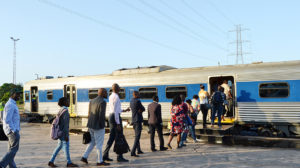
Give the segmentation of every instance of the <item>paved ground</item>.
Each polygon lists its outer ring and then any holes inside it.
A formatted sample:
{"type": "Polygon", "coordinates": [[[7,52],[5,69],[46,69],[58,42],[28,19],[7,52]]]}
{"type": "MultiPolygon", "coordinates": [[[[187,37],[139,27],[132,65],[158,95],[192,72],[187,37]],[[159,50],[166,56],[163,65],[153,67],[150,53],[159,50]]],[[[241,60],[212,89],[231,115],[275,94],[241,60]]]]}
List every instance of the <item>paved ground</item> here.
{"type": "MultiPolygon", "coordinates": [[[[125,154],[125,157],[131,161],[127,163],[123,163],[111,162],[111,167],[173,167],[188,167],[203,168],[212,167],[216,168],[237,167],[247,168],[258,167],[267,167],[271,168],[278,167],[291,167],[300,168],[300,150],[272,148],[248,147],[237,146],[231,147],[218,145],[204,144],[200,143],[196,144],[191,143],[181,149],[174,149],[170,151],[158,152],[150,152],[149,136],[144,130],[143,132],[141,141],[142,149],[145,153],[138,158],[132,158],[129,153],[125,154]]],[[[17,153],[16,160],[18,167],[26,167],[30,168],[37,167],[47,167],[48,162],[57,142],[50,139],[49,134],[50,128],[50,124],[42,124],[22,123],[21,138],[21,144],[19,152],[17,153]]],[[[89,158],[89,165],[85,165],[79,161],[86,147],[85,145],[81,144],[82,140],[82,135],[71,135],[71,145],[70,150],[72,161],[82,167],[95,167],[96,159],[96,153],[94,150],[89,158]]],[[[62,150],[57,158],[55,163],[59,166],[64,167],[67,165],[62,150]]],[[[126,128],[125,135],[131,147],[133,143],[133,130],[126,128]]],[[[0,141],[0,158],[5,154],[7,146],[6,142],[0,141]]],[[[116,160],[116,156],[111,150],[110,157],[116,160]]],[[[175,138],[171,145],[175,147],[175,138]]],[[[105,143],[108,137],[106,133],[105,143]]],[[[165,135],[165,143],[168,137],[165,135]]],[[[158,141],[156,137],[156,145],[158,145],[158,141]]]]}

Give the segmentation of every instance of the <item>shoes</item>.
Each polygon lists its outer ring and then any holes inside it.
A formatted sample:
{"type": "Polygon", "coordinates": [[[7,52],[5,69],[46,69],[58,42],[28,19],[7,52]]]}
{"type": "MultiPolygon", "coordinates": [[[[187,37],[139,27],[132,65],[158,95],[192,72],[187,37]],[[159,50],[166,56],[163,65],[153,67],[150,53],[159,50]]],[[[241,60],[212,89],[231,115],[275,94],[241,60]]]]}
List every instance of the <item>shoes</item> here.
{"type": "Polygon", "coordinates": [[[144,154],[144,152],[142,151],[138,151],[137,154],[144,154]]]}
{"type": "Polygon", "coordinates": [[[120,162],[128,162],[128,160],[124,158],[118,158],[117,161],[120,162]]]}
{"type": "Polygon", "coordinates": [[[80,161],[84,162],[84,163],[88,164],[88,162],[86,158],[82,157],[80,161]]]}
{"type": "Polygon", "coordinates": [[[103,162],[95,164],[98,166],[107,166],[111,164],[109,163],[107,163],[103,161],[103,162]]]}
{"type": "Polygon", "coordinates": [[[178,149],[183,147],[181,145],[177,145],[177,149],[178,149]]]}
{"type": "Polygon", "coordinates": [[[67,164],[67,167],[78,167],[78,165],[71,163],[67,164]]]}
{"type": "Polygon", "coordinates": [[[161,149],[160,147],[160,151],[165,151],[169,148],[165,147],[162,147],[161,149]]]}
{"type": "Polygon", "coordinates": [[[59,167],[57,166],[52,162],[48,162],[48,166],[51,167],[59,167]]]}
{"type": "Polygon", "coordinates": [[[194,143],[198,143],[202,140],[199,139],[196,139],[195,138],[194,143]]]}
{"type": "Polygon", "coordinates": [[[169,149],[173,149],[172,148],[170,144],[167,144],[167,146],[169,149]]]}
{"type": "Polygon", "coordinates": [[[104,157],[103,160],[104,161],[112,161],[114,160],[108,157],[104,157]]]}
{"type": "Polygon", "coordinates": [[[181,147],[185,147],[186,145],[187,144],[182,144],[181,147]]]}
{"type": "Polygon", "coordinates": [[[151,149],[152,152],[156,152],[158,150],[154,149],[151,149]]]}
{"type": "Polygon", "coordinates": [[[139,155],[137,155],[134,153],[132,153],[131,156],[134,157],[139,157],[139,155]]]}

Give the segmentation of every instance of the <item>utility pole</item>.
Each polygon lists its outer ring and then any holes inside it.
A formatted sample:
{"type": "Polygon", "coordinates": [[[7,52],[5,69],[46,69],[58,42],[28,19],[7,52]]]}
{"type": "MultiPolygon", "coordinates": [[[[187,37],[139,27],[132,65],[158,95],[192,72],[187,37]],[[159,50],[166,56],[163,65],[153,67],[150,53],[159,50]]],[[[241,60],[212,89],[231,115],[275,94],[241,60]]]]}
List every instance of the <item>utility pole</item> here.
{"type": "Polygon", "coordinates": [[[235,44],[236,46],[236,52],[235,54],[231,54],[231,55],[235,55],[236,57],[236,64],[239,64],[240,60],[243,65],[244,63],[244,55],[249,54],[251,54],[247,52],[243,52],[243,44],[247,42],[251,42],[250,41],[244,40],[242,40],[242,31],[248,30],[250,29],[243,29],[241,28],[241,24],[237,25],[236,24],[236,29],[234,30],[228,31],[231,32],[236,32],[236,41],[229,43],[231,44],[235,44]]]}
{"type": "Polygon", "coordinates": [[[13,40],[14,44],[13,60],[13,84],[17,85],[16,84],[16,42],[21,39],[15,39],[12,37],[10,38],[13,40]]]}

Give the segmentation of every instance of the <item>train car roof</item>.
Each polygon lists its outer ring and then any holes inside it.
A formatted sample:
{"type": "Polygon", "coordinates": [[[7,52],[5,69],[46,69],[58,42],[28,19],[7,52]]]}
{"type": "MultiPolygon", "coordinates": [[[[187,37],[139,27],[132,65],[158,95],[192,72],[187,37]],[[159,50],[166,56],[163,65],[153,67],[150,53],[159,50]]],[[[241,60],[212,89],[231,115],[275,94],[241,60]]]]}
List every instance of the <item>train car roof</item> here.
{"type": "Polygon", "coordinates": [[[169,84],[198,83],[195,81],[208,81],[208,77],[213,76],[234,76],[239,81],[254,81],[261,80],[265,81],[270,80],[289,80],[300,79],[300,60],[296,61],[270,62],[266,63],[260,62],[249,64],[232,65],[212,66],[205,67],[183,68],[177,69],[173,67],[162,65],[164,66],[141,67],[129,69],[122,69],[112,72],[112,74],[95,75],[83,76],[69,77],[49,79],[33,80],[26,83],[25,82],[24,89],[30,89],[30,86],[38,86],[44,88],[61,88],[61,85],[70,84],[74,84],[80,88],[98,88],[100,84],[103,87],[109,87],[114,83],[118,83],[122,86],[144,86],[169,84]]]}

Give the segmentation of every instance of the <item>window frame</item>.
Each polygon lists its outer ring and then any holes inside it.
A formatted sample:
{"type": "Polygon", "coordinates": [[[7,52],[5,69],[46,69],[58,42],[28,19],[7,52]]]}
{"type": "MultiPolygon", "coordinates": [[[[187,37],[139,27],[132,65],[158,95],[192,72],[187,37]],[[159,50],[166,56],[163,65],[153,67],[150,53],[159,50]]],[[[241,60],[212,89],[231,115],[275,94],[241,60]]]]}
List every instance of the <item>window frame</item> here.
{"type": "Polygon", "coordinates": [[[48,90],[46,91],[46,97],[47,97],[47,100],[53,100],[53,98],[54,96],[53,96],[53,90],[48,90]],[[53,97],[49,98],[49,95],[51,95],[53,97]],[[51,94],[50,94],[51,93],[51,94]]]}
{"type": "MultiPolygon", "coordinates": [[[[98,89],[88,89],[88,96],[89,100],[91,100],[97,97],[98,95],[98,89]],[[90,92],[92,91],[96,91],[96,97],[92,98],[90,98],[90,92]]],[[[93,94],[95,94],[94,92],[93,94]]]]}
{"type": "Polygon", "coordinates": [[[139,90],[143,89],[147,88],[147,89],[151,88],[155,89],[155,94],[156,92],[155,96],[158,96],[158,91],[157,87],[140,87],[138,90],[140,97],[140,99],[145,100],[150,100],[154,97],[153,96],[150,98],[142,98],[141,95],[141,91],[139,90]]]}
{"type": "Polygon", "coordinates": [[[171,88],[174,87],[172,88],[179,87],[184,87],[186,92],[186,96],[187,98],[188,91],[186,86],[166,86],[165,91],[165,97],[168,99],[174,99],[172,98],[168,98],[167,95],[167,88],[171,88]]]}
{"type": "MultiPolygon", "coordinates": [[[[126,98],[126,88],[121,88],[120,87],[119,96],[120,101],[121,100],[125,100],[126,98]],[[122,89],[124,90],[124,97],[123,99],[120,95],[122,89]]],[[[108,96],[110,96],[112,93],[112,88],[110,88],[108,92],[108,96]]],[[[122,91],[122,93],[123,93],[123,92],[122,91]]]]}
{"type": "MultiPolygon", "coordinates": [[[[261,83],[259,84],[258,93],[260,98],[288,98],[290,95],[290,86],[288,82],[263,82],[265,83],[261,83]],[[277,83],[283,83],[287,84],[288,95],[284,97],[262,97],[260,93],[260,90],[268,90],[268,88],[266,89],[261,89],[261,85],[266,84],[276,84],[277,83]]],[[[280,88],[277,90],[282,90],[284,89],[280,89],[280,88]]],[[[269,88],[272,89],[274,88],[269,88]]]]}

